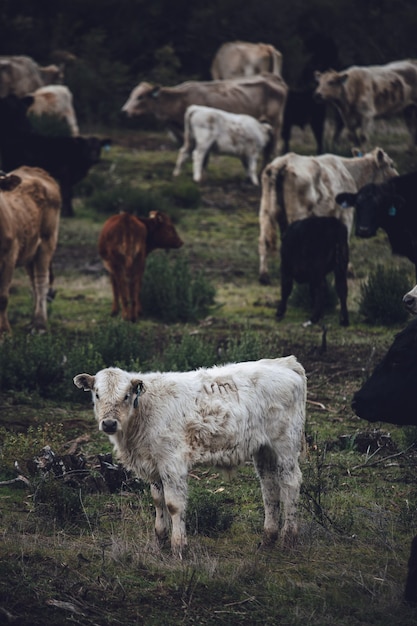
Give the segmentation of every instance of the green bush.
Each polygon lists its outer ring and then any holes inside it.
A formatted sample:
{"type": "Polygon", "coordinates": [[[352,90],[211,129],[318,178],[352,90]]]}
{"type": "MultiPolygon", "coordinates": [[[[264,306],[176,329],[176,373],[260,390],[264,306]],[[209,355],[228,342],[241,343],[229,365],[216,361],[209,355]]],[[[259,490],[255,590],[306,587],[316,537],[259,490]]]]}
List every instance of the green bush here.
{"type": "Polygon", "coordinates": [[[186,257],[180,254],[176,255],[175,260],[170,262],[168,256],[163,253],[153,253],[148,259],[141,292],[141,300],[144,312],[157,318],[166,323],[181,322],[192,322],[207,314],[209,307],[214,303],[215,289],[204,277],[201,273],[192,276],[186,257]]]}
{"type": "Polygon", "coordinates": [[[61,478],[57,478],[52,474],[48,473],[36,481],[33,499],[36,514],[40,516],[44,521],[58,523],[62,526],[68,524],[78,524],[85,521],[80,493],[64,483],[61,478]]]}
{"type": "Polygon", "coordinates": [[[89,206],[99,213],[112,214],[124,211],[143,217],[148,215],[150,211],[161,211],[170,214],[170,205],[168,199],[159,193],[150,191],[142,190],[133,187],[125,186],[113,186],[109,188],[107,183],[100,184],[101,177],[99,177],[96,184],[92,190],[88,202],[89,206]]]}
{"type": "Polygon", "coordinates": [[[366,323],[373,325],[379,324],[388,326],[403,323],[408,319],[408,313],[402,302],[403,295],[409,290],[409,286],[412,281],[409,275],[402,270],[394,268],[385,268],[381,265],[378,265],[375,271],[370,274],[367,281],[361,287],[361,296],[359,304],[359,313],[363,316],[366,323]]]}
{"type": "Polygon", "coordinates": [[[198,336],[184,334],[179,342],[172,338],[165,349],[163,354],[158,361],[154,361],[153,365],[156,369],[176,371],[185,371],[195,369],[201,367],[208,367],[214,364],[216,360],[216,354],[215,347],[205,339],[198,336]]]}

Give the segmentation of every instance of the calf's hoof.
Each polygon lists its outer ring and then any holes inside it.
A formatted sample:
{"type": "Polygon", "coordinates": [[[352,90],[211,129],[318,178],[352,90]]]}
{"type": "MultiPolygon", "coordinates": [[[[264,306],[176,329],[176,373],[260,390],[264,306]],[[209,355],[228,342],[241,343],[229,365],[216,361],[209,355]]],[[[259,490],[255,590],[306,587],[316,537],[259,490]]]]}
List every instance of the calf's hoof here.
{"type": "Polygon", "coordinates": [[[261,273],[259,276],[259,283],[263,285],[270,285],[271,283],[270,277],[268,273],[261,273]]]}

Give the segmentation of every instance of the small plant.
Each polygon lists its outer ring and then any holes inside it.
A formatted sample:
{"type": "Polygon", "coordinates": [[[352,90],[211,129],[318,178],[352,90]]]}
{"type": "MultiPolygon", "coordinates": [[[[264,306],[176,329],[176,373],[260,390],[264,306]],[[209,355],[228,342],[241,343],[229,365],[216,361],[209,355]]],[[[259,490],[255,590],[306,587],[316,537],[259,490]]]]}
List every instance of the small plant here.
{"type": "Polygon", "coordinates": [[[46,423],[42,426],[29,426],[27,433],[16,433],[3,428],[0,429],[0,466],[2,473],[6,473],[15,475],[15,462],[17,462],[20,468],[26,475],[31,473],[28,468],[28,462],[31,466],[35,457],[43,447],[47,445],[59,450],[65,442],[65,438],[62,424],[55,424],[46,423]]]}
{"type": "Polygon", "coordinates": [[[35,513],[42,517],[45,521],[56,522],[61,525],[78,523],[82,520],[84,520],[82,503],[79,492],[68,486],[60,479],[56,477],[52,474],[48,473],[40,478],[36,483],[33,498],[35,513]]]}
{"type": "Polygon", "coordinates": [[[180,254],[171,264],[168,260],[168,256],[164,254],[155,253],[148,259],[141,294],[141,300],[144,311],[148,314],[168,323],[179,322],[191,322],[207,314],[209,307],[214,303],[215,289],[204,277],[201,273],[193,276],[190,271],[188,260],[180,254]]]}
{"type": "Polygon", "coordinates": [[[141,190],[127,185],[117,185],[110,188],[105,184],[103,189],[99,179],[96,187],[92,190],[88,202],[89,206],[101,214],[112,214],[124,211],[131,213],[140,217],[147,217],[150,211],[161,211],[166,213],[170,213],[170,204],[167,198],[159,193],[145,190],[141,190]]]}
{"type": "Polygon", "coordinates": [[[402,302],[403,295],[409,290],[409,285],[411,284],[410,277],[402,270],[394,268],[385,268],[381,265],[378,265],[375,271],[370,274],[367,282],[361,286],[361,297],[359,305],[359,312],[364,318],[366,323],[374,325],[380,324],[389,326],[402,323],[406,321],[408,317],[408,313],[402,302]]]}

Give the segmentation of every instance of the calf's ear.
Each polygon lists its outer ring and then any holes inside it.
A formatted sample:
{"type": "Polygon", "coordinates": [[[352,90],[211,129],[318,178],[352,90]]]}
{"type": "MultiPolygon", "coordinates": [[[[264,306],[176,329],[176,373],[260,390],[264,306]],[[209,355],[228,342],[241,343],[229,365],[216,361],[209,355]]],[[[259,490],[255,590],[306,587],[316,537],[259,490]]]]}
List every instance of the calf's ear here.
{"type": "Polygon", "coordinates": [[[90,391],[93,389],[95,381],[95,377],[91,375],[83,373],[84,374],[79,374],[74,377],[73,381],[76,386],[84,390],[85,391],[90,391]]]}
{"type": "Polygon", "coordinates": [[[19,176],[12,174],[8,175],[1,175],[0,180],[0,189],[3,191],[11,191],[15,189],[21,182],[21,178],[19,176]]]}
{"type": "Polygon", "coordinates": [[[133,379],[131,382],[132,392],[135,396],[134,403],[133,405],[135,409],[138,407],[139,399],[140,395],[146,391],[145,385],[144,385],[143,381],[142,381],[138,379],[133,379]]]}
{"type": "Polygon", "coordinates": [[[335,199],[337,204],[338,204],[343,208],[349,208],[355,205],[356,197],[357,194],[347,193],[341,193],[337,195],[335,199]]]}

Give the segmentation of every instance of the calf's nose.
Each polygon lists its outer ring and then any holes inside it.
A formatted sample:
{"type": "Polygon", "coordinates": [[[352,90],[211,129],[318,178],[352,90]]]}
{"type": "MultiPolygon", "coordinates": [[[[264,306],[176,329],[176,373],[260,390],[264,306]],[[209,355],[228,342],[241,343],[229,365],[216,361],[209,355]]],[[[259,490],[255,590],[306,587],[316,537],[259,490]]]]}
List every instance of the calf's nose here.
{"type": "Polygon", "coordinates": [[[102,431],[108,434],[114,434],[117,430],[117,422],[116,420],[111,418],[106,418],[108,419],[103,420],[101,424],[102,424],[102,431]]]}
{"type": "Polygon", "coordinates": [[[407,294],[403,297],[403,302],[406,307],[407,308],[411,310],[413,309],[413,306],[416,301],[416,300],[414,297],[407,294]]]}

